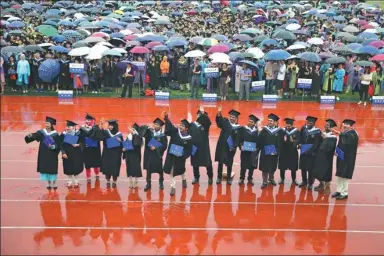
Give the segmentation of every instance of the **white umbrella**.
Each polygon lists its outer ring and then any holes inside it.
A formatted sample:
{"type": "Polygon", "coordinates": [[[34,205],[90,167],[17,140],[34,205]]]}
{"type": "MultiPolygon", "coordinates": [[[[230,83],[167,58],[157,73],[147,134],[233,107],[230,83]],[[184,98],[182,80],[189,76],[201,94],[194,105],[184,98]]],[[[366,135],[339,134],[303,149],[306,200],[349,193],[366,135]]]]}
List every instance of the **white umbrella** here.
{"type": "Polygon", "coordinates": [[[232,64],[232,62],[228,59],[224,59],[216,58],[212,60],[211,63],[219,63],[232,64]]]}
{"type": "Polygon", "coordinates": [[[301,25],[296,23],[293,23],[286,26],[287,31],[288,30],[293,31],[297,30],[301,28],[301,25]]]}
{"type": "Polygon", "coordinates": [[[218,59],[216,58],[226,59],[226,57],[229,61],[230,58],[227,54],[218,52],[211,54],[209,58],[212,59],[218,59]]]}
{"type": "Polygon", "coordinates": [[[298,58],[296,55],[292,55],[285,60],[288,60],[298,58]]]}
{"type": "Polygon", "coordinates": [[[376,29],[372,28],[374,29],[367,29],[363,32],[374,33],[378,33],[376,29]]]}
{"type": "Polygon", "coordinates": [[[360,31],[358,28],[352,25],[347,25],[349,26],[344,27],[342,30],[346,32],[352,33],[356,33],[360,31]]]}
{"type": "Polygon", "coordinates": [[[190,57],[194,58],[198,57],[202,57],[206,55],[205,53],[199,50],[194,50],[187,52],[185,55],[185,57],[190,57]]]}
{"type": "Polygon", "coordinates": [[[308,43],[314,45],[322,45],[324,43],[322,39],[320,38],[313,38],[309,39],[308,43]]]}
{"type": "Polygon", "coordinates": [[[70,56],[82,56],[87,55],[89,54],[91,49],[88,47],[80,47],[78,48],[73,49],[67,54],[70,56]]]}
{"type": "Polygon", "coordinates": [[[374,22],[369,22],[368,24],[374,27],[375,27],[375,28],[380,26],[378,23],[374,22]]]}
{"type": "Polygon", "coordinates": [[[84,43],[95,43],[103,42],[107,41],[103,38],[99,37],[89,37],[83,40],[84,43]]]}
{"type": "Polygon", "coordinates": [[[106,46],[101,45],[97,45],[93,47],[92,47],[89,54],[86,57],[86,59],[94,60],[97,59],[101,59],[103,57],[103,53],[110,49],[106,46]]]}
{"type": "Polygon", "coordinates": [[[110,48],[114,48],[114,46],[108,42],[100,42],[95,45],[96,46],[101,45],[102,46],[106,46],[110,48]]]}
{"type": "Polygon", "coordinates": [[[307,48],[305,45],[301,44],[294,44],[292,45],[291,45],[286,49],[287,51],[294,50],[304,49],[307,48]]]}
{"type": "Polygon", "coordinates": [[[120,33],[122,33],[124,36],[133,34],[133,32],[131,30],[127,29],[123,30],[121,30],[120,33]]]}
{"type": "Polygon", "coordinates": [[[260,59],[264,57],[265,55],[265,54],[261,49],[257,47],[252,47],[254,48],[250,48],[245,51],[248,53],[250,53],[254,55],[254,58],[260,59]]]}
{"type": "Polygon", "coordinates": [[[51,43],[41,43],[43,44],[39,44],[38,46],[43,47],[48,47],[54,45],[51,43]]]}

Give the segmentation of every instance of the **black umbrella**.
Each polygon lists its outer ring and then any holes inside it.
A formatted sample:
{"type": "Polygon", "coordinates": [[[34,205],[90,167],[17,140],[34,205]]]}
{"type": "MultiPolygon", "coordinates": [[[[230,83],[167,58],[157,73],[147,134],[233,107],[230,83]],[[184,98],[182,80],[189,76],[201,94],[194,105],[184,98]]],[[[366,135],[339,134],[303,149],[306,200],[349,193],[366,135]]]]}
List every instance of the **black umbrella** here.
{"type": "Polygon", "coordinates": [[[45,51],[41,46],[35,45],[27,45],[29,46],[25,46],[24,49],[25,51],[30,52],[35,52],[39,51],[43,52],[45,51]]]}

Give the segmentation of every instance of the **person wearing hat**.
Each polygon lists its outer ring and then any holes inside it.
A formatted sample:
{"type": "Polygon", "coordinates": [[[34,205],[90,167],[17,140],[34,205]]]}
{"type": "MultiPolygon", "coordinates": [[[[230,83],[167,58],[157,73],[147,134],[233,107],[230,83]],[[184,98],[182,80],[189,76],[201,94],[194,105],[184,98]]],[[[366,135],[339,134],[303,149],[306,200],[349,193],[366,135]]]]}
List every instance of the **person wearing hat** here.
{"type": "Polygon", "coordinates": [[[54,127],[56,124],[56,119],[47,116],[45,123],[45,128],[33,133],[28,134],[25,138],[25,142],[28,144],[34,141],[40,142],[38,154],[37,165],[37,170],[40,174],[40,179],[48,182],[47,189],[57,189],[57,185],[56,183],[58,171],[58,155],[60,151],[60,142],[58,134],[54,127]]]}
{"type": "Polygon", "coordinates": [[[83,156],[81,152],[82,151],[79,140],[80,131],[79,131],[74,128],[78,125],[75,122],[67,120],[66,126],[66,130],[60,135],[61,147],[60,147],[62,155],[63,163],[64,174],[67,175],[68,180],[67,181],[67,188],[74,187],[78,187],[79,185],[78,175],[82,173],[83,169],[83,156]],[[66,137],[70,136],[77,136],[77,141],[66,142],[66,137]]]}
{"type": "Polygon", "coordinates": [[[268,115],[268,125],[263,127],[259,135],[259,143],[261,148],[259,169],[262,171],[262,175],[263,181],[261,187],[262,189],[268,186],[268,182],[275,186],[277,185],[274,179],[274,174],[277,168],[278,163],[278,159],[282,143],[282,134],[281,130],[277,125],[277,123],[280,118],[272,113],[268,115]]]}
{"type": "Polygon", "coordinates": [[[101,151],[100,142],[96,140],[95,135],[95,129],[97,129],[97,126],[95,126],[95,118],[91,115],[87,113],[85,117],[85,124],[81,126],[80,131],[80,138],[83,145],[83,151],[82,149],[84,165],[86,170],[86,174],[87,182],[90,183],[91,181],[91,168],[93,168],[96,176],[96,180],[99,180],[99,176],[101,163],[101,151]],[[87,143],[91,144],[93,145],[88,145],[87,143]]]}
{"type": "Polygon", "coordinates": [[[34,55],[34,57],[31,62],[32,65],[31,72],[32,70],[31,74],[33,78],[33,82],[36,87],[37,92],[43,92],[43,82],[40,77],[38,71],[40,64],[45,60],[42,58],[40,58],[40,53],[38,52],[37,51],[34,55]]]}
{"type": "Polygon", "coordinates": [[[299,184],[299,188],[308,186],[308,190],[312,190],[314,180],[313,177],[313,170],[317,152],[320,144],[322,140],[322,134],[321,130],[315,127],[315,122],[316,124],[317,119],[316,117],[308,116],[306,119],[306,125],[301,128],[300,135],[300,142],[299,147],[300,151],[300,161],[299,168],[301,169],[302,177],[302,183],[299,184]]]}
{"type": "Polygon", "coordinates": [[[285,171],[289,169],[291,172],[292,184],[297,185],[296,177],[296,173],[298,169],[299,157],[297,149],[298,145],[300,141],[300,133],[299,129],[295,128],[293,125],[295,120],[290,118],[285,118],[284,120],[286,124],[285,128],[282,129],[283,141],[279,158],[280,180],[279,184],[283,184],[285,179],[285,171]]]}
{"type": "Polygon", "coordinates": [[[62,54],[61,57],[61,59],[59,63],[60,65],[60,73],[58,77],[58,84],[57,91],[60,87],[61,90],[67,90],[71,88],[72,88],[71,85],[73,81],[71,78],[69,70],[69,66],[70,62],[71,61],[67,60],[67,56],[66,54],[62,54]]]}
{"type": "Polygon", "coordinates": [[[256,169],[258,165],[258,158],[259,152],[258,143],[258,139],[259,132],[256,125],[259,120],[257,117],[252,114],[248,118],[248,124],[241,129],[238,138],[238,144],[241,151],[240,159],[241,161],[241,165],[240,178],[239,185],[244,185],[244,181],[247,169],[248,171],[248,175],[247,179],[249,185],[254,185],[253,178],[254,169],[256,169]],[[246,149],[244,148],[244,144],[248,144],[254,142],[255,146],[254,150],[246,149]]]}
{"type": "Polygon", "coordinates": [[[204,111],[204,107],[200,106],[199,110],[197,112],[197,118],[195,122],[191,123],[190,127],[189,132],[192,137],[192,143],[197,149],[194,155],[191,155],[191,164],[193,167],[194,178],[191,184],[195,184],[199,183],[200,174],[199,167],[206,167],[207,171],[208,180],[208,184],[212,186],[213,180],[213,171],[211,155],[210,151],[209,136],[209,131],[211,124],[211,122],[207,112],[204,111]]]}
{"type": "Polygon", "coordinates": [[[161,191],[165,188],[163,183],[164,179],[163,170],[163,155],[167,148],[168,142],[167,136],[162,132],[162,128],[165,123],[161,119],[157,118],[153,122],[153,129],[148,126],[144,128],[144,133],[143,137],[145,138],[144,161],[143,167],[146,171],[146,181],[147,183],[144,189],[146,191],[151,189],[151,179],[152,173],[159,173],[159,187],[161,191]],[[149,147],[148,143],[153,139],[157,141],[162,144],[158,147],[149,147]]]}
{"type": "Polygon", "coordinates": [[[120,172],[121,163],[122,155],[122,146],[123,136],[119,129],[118,125],[117,120],[111,119],[112,120],[107,120],[108,126],[104,128],[104,122],[102,119],[99,126],[96,130],[96,137],[99,141],[103,141],[103,148],[101,160],[101,173],[104,174],[107,181],[107,188],[111,187],[111,178],[113,179],[112,186],[114,189],[117,185],[117,180],[119,176],[120,172]]]}
{"type": "Polygon", "coordinates": [[[218,142],[217,143],[215,155],[215,161],[218,162],[218,174],[216,184],[221,184],[222,179],[223,175],[223,165],[225,164],[227,167],[227,184],[230,185],[232,184],[232,169],[235,153],[236,155],[237,141],[238,141],[237,137],[239,133],[241,127],[238,123],[238,118],[241,113],[235,110],[230,110],[228,114],[229,114],[229,118],[223,117],[221,112],[223,108],[219,107],[218,112],[216,118],[216,124],[221,130],[218,142]]]}
{"type": "Polygon", "coordinates": [[[176,182],[175,177],[181,175],[182,179],[182,184],[183,188],[187,188],[186,173],[185,175],[186,167],[186,159],[189,158],[192,152],[192,137],[189,135],[188,130],[191,124],[185,119],[181,120],[180,126],[176,128],[172,123],[169,118],[167,112],[163,112],[163,116],[165,121],[165,135],[170,136],[170,146],[167,153],[164,165],[164,173],[169,174],[171,178],[171,188],[170,195],[173,196],[175,195],[175,188],[176,182]],[[177,156],[171,152],[171,147],[182,147],[182,152],[181,156],[177,156]]]}
{"type": "Polygon", "coordinates": [[[138,188],[138,177],[142,177],[141,160],[141,148],[143,144],[143,139],[139,133],[140,127],[138,124],[134,123],[135,124],[131,127],[127,136],[126,141],[131,142],[133,146],[133,150],[128,150],[123,147],[123,157],[126,161],[126,166],[127,176],[129,180],[129,188],[138,188]]]}
{"type": "Polygon", "coordinates": [[[334,135],[331,129],[338,127],[335,121],[331,119],[326,119],[325,130],[322,134],[323,139],[319,147],[319,149],[316,155],[313,172],[313,177],[321,182],[320,184],[314,188],[315,191],[319,191],[323,190],[326,195],[330,193],[330,183],[332,179],[333,165],[333,159],[336,147],[337,139],[336,135],[334,135]]]}
{"type": "Polygon", "coordinates": [[[332,131],[339,135],[339,139],[337,147],[340,152],[337,155],[336,170],[336,174],[337,192],[331,195],[338,200],[342,200],[348,198],[348,180],[352,179],[355,167],[356,158],[359,139],[357,132],[351,127],[355,124],[355,120],[345,119],[343,122],[343,127],[344,131],[340,132],[333,128],[332,131]]]}

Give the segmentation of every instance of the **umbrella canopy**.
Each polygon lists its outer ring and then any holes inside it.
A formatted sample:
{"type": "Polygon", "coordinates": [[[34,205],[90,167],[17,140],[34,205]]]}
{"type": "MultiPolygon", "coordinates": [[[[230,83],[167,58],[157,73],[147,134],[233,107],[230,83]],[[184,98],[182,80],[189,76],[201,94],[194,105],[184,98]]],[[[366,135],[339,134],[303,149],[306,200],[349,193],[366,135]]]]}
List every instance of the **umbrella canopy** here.
{"type": "Polygon", "coordinates": [[[368,45],[373,47],[378,48],[376,49],[383,48],[384,46],[384,41],[372,41],[374,42],[370,42],[368,45]]]}
{"type": "Polygon", "coordinates": [[[78,48],[73,49],[67,54],[70,56],[84,56],[89,54],[90,52],[90,48],[88,47],[80,47],[78,48]]]}
{"type": "Polygon", "coordinates": [[[2,47],[1,50],[1,54],[7,54],[22,53],[26,51],[21,47],[13,46],[12,46],[5,46],[7,47],[2,47]]]}
{"type": "Polygon", "coordinates": [[[210,59],[228,59],[228,60],[230,59],[229,55],[228,55],[224,53],[216,52],[218,53],[214,53],[209,56],[210,59]]]}
{"type": "Polygon", "coordinates": [[[40,78],[45,82],[51,82],[59,75],[60,71],[60,65],[58,61],[54,59],[47,59],[41,63],[38,69],[38,73],[40,78]]]}
{"type": "Polygon", "coordinates": [[[205,53],[199,50],[193,50],[188,52],[183,56],[188,57],[194,58],[201,57],[202,57],[206,55],[205,53]]]}
{"type": "Polygon", "coordinates": [[[306,49],[307,47],[306,45],[300,44],[294,44],[292,45],[291,45],[286,49],[287,51],[296,50],[306,49]]]}
{"type": "Polygon", "coordinates": [[[357,49],[356,52],[356,53],[361,54],[365,54],[374,55],[379,54],[379,50],[376,48],[372,46],[364,46],[362,47],[357,49]]]}
{"type": "Polygon", "coordinates": [[[334,56],[336,57],[332,57],[325,60],[325,63],[331,64],[335,64],[344,63],[346,62],[346,59],[344,57],[340,57],[334,56]]]}
{"type": "Polygon", "coordinates": [[[56,52],[61,53],[69,53],[69,50],[66,48],[62,46],[58,46],[52,45],[54,46],[50,46],[49,49],[56,52]]]}
{"type": "Polygon", "coordinates": [[[336,46],[332,48],[332,52],[339,54],[345,55],[352,54],[355,52],[351,50],[351,49],[344,45],[340,45],[336,46]]]}
{"type": "Polygon", "coordinates": [[[207,46],[212,46],[218,44],[218,41],[216,39],[210,38],[206,38],[197,43],[200,45],[207,46]]]}
{"type": "Polygon", "coordinates": [[[161,42],[150,42],[146,44],[145,47],[149,49],[152,49],[154,46],[163,45],[161,42]]]}
{"type": "Polygon", "coordinates": [[[154,51],[168,51],[170,50],[167,46],[163,45],[159,45],[155,46],[151,49],[154,51]]]}
{"type": "Polygon", "coordinates": [[[230,50],[230,49],[227,45],[223,44],[219,44],[215,45],[209,48],[208,53],[214,53],[218,52],[222,53],[229,52],[230,50]]]}
{"type": "Polygon", "coordinates": [[[320,38],[312,38],[308,40],[308,43],[314,45],[321,45],[325,42],[320,38]]]}
{"type": "Polygon", "coordinates": [[[233,40],[239,40],[243,42],[245,42],[252,41],[252,37],[247,34],[237,34],[239,35],[235,35],[233,38],[233,40]]]}
{"type": "Polygon", "coordinates": [[[262,58],[266,55],[265,54],[260,48],[254,47],[252,48],[250,48],[246,50],[246,53],[251,53],[253,56],[253,58],[261,59],[262,58]]]}
{"type": "Polygon", "coordinates": [[[354,51],[357,50],[357,49],[362,47],[364,45],[357,43],[350,43],[352,44],[348,44],[347,47],[354,51]]]}
{"type": "Polygon", "coordinates": [[[356,27],[352,25],[347,25],[349,26],[344,27],[342,30],[346,32],[352,33],[356,33],[360,31],[359,28],[356,27]]]}
{"type": "Polygon", "coordinates": [[[301,25],[296,23],[291,23],[293,24],[288,24],[285,28],[290,31],[294,31],[300,29],[301,27],[301,25]]]}
{"type": "Polygon", "coordinates": [[[369,61],[357,61],[356,63],[355,61],[355,66],[368,67],[374,66],[375,64],[373,62],[369,61]]]}
{"type": "Polygon", "coordinates": [[[8,26],[10,28],[21,28],[25,26],[25,23],[20,21],[15,21],[11,22],[8,26]]]}
{"type": "Polygon", "coordinates": [[[240,32],[240,34],[247,34],[253,37],[256,35],[260,35],[263,34],[259,29],[253,28],[249,28],[247,29],[246,29],[240,32]]]}
{"type": "Polygon", "coordinates": [[[27,52],[35,52],[39,51],[43,52],[45,51],[41,46],[35,45],[27,45],[29,46],[25,46],[24,49],[27,52]]]}
{"type": "Polygon", "coordinates": [[[38,31],[40,33],[44,35],[45,36],[50,36],[48,37],[56,36],[58,34],[58,30],[54,27],[50,25],[40,25],[38,31]]]}
{"type": "Polygon", "coordinates": [[[103,52],[103,56],[108,56],[106,55],[111,56],[116,56],[121,57],[122,55],[120,52],[113,49],[108,49],[110,50],[107,50],[103,52]]]}
{"type": "Polygon", "coordinates": [[[322,61],[320,56],[316,53],[312,52],[303,52],[305,53],[301,53],[297,55],[299,59],[300,59],[311,62],[320,62],[322,61]]]}
{"type": "Polygon", "coordinates": [[[384,61],[384,54],[379,54],[377,55],[370,59],[373,61],[384,61]]]}
{"type": "Polygon", "coordinates": [[[292,55],[287,52],[288,51],[282,50],[272,50],[266,54],[264,58],[265,60],[269,61],[273,61],[284,60],[290,57],[292,55]]]}
{"type": "Polygon", "coordinates": [[[140,54],[150,53],[150,50],[142,46],[136,46],[130,50],[131,53],[140,54]]]}
{"type": "Polygon", "coordinates": [[[57,36],[52,37],[52,40],[58,43],[60,43],[64,42],[66,38],[64,36],[60,35],[55,35],[57,36]]]}
{"type": "MultiPolygon", "coordinates": [[[[274,38],[280,38],[286,40],[295,40],[296,38],[296,36],[291,32],[287,30],[279,30],[272,34],[273,39],[274,38]]],[[[294,25],[293,23],[292,25],[294,25]]]]}
{"type": "Polygon", "coordinates": [[[249,65],[253,67],[257,67],[257,64],[253,62],[246,60],[242,60],[237,63],[249,65]]]}

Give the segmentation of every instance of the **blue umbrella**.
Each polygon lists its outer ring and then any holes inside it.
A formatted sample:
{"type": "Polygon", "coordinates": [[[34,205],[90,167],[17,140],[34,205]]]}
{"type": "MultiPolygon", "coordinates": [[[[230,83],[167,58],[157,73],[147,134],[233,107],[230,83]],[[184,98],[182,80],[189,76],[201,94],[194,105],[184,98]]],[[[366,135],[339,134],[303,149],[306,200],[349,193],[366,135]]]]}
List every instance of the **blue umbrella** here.
{"type": "Polygon", "coordinates": [[[76,26],[73,22],[66,20],[62,20],[57,24],[64,26],[72,26],[72,27],[76,26]]]}
{"type": "Polygon", "coordinates": [[[224,35],[216,35],[214,36],[213,37],[213,38],[219,41],[226,41],[229,39],[224,35]]]}
{"type": "Polygon", "coordinates": [[[156,4],[156,2],[154,1],[144,1],[143,0],[142,5],[150,5],[151,6],[156,4]]]}
{"type": "Polygon", "coordinates": [[[384,48],[383,48],[379,50],[379,53],[382,54],[384,53],[384,48]]]}
{"type": "Polygon", "coordinates": [[[171,48],[175,47],[184,46],[188,44],[188,42],[184,40],[174,40],[170,41],[168,44],[167,42],[167,46],[171,48]]]}
{"type": "Polygon", "coordinates": [[[289,24],[298,23],[300,22],[296,19],[289,19],[287,22],[289,24]]]}
{"type": "Polygon", "coordinates": [[[378,37],[375,33],[363,32],[358,35],[359,38],[368,39],[378,39],[378,37]]]}
{"type": "Polygon", "coordinates": [[[335,16],[332,18],[336,21],[345,21],[345,17],[340,15],[341,16],[335,16]]]}
{"type": "Polygon", "coordinates": [[[52,14],[54,15],[58,15],[63,11],[61,11],[58,9],[49,9],[46,11],[46,15],[52,14]]]}
{"type": "Polygon", "coordinates": [[[138,23],[131,23],[127,25],[128,30],[130,28],[139,28],[142,26],[138,23]]]}
{"type": "Polygon", "coordinates": [[[112,13],[112,11],[110,10],[106,10],[101,13],[103,14],[101,15],[106,16],[112,13]]]}
{"type": "Polygon", "coordinates": [[[58,43],[60,43],[64,42],[66,38],[62,35],[57,35],[53,37],[52,36],[52,40],[58,43]]]}
{"type": "Polygon", "coordinates": [[[21,28],[25,26],[25,23],[20,21],[15,21],[11,22],[8,26],[8,27],[13,28],[21,28]]]}
{"type": "Polygon", "coordinates": [[[350,43],[352,44],[348,44],[347,47],[354,51],[357,50],[357,49],[362,47],[364,45],[357,43],[350,43]]]}
{"type": "Polygon", "coordinates": [[[126,22],[132,22],[134,19],[131,17],[123,17],[121,20],[121,21],[126,22]]]}
{"type": "Polygon", "coordinates": [[[374,55],[379,54],[379,50],[376,48],[372,46],[364,46],[362,47],[357,49],[355,52],[359,54],[365,54],[374,55]]]}
{"type": "Polygon", "coordinates": [[[337,15],[335,12],[329,11],[324,14],[329,17],[333,17],[337,15]]]}
{"type": "Polygon", "coordinates": [[[38,71],[39,77],[45,82],[51,82],[59,75],[60,71],[60,65],[58,61],[53,59],[47,59],[40,64],[38,71]]]}
{"type": "Polygon", "coordinates": [[[58,23],[52,20],[47,20],[42,23],[42,24],[46,25],[50,25],[56,27],[58,27],[58,23]]]}
{"type": "Polygon", "coordinates": [[[87,22],[89,21],[85,18],[79,18],[81,19],[77,19],[74,21],[72,22],[76,25],[78,25],[83,22],[87,22]]]}
{"type": "Polygon", "coordinates": [[[175,11],[170,14],[173,16],[182,16],[183,14],[184,13],[179,11],[175,11]]]}
{"type": "Polygon", "coordinates": [[[290,57],[291,57],[291,54],[284,50],[271,50],[265,55],[264,59],[268,61],[272,61],[285,60],[290,57]]]}
{"type": "Polygon", "coordinates": [[[239,35],[235,35],[233,38],[233,40],[239,40],[243,42],[251,41],[252,39],[252,37],[246,34],[237,34],[239,35]]]}
{"type": "Polygon", "coordinates": [[[67,30],[63,32],[62,35],[68,39],[70,40],[72,38],[81,39],[82,37],[82,35],[76,31],[74,30],[67,30]]]}
{"type": "Polygon", "coordinates": [[[111,29],[117,29],[122,30],[125,28],[122,26],[117,24],[111,23],[109,25],[110,30],[111,29]]]}
{"type": "Polygon", "coordinates": [[[261,46],[271,46],[269,45],[275,46],[279,46],[279,44],[277,40],[273,39],[266,39],[261,42],[261,46]]]}
{"type": "Polygon", "coordinates": [[[139,17],[143,16],[143,13],[139,11],[134,11],[133,14],[133,16],[138,16],[139,17]]]}
{"type": "Polygon", "coordinates": [[[101,29],[100,32],[105,32],[103,33],[111,34],[112,32],[112,30],[108,29],[101,29]]]}
{"type": "Polygon", "coordinates": [[[336,24],[333,26],[337,29],[342,29],[347,26],[344,24],[342,24],[338,23],[340,24],[336,24]]]}
{"type": "Polygon", "coordinates": [[[113,33],[109,36],[112,38],[124,38],[124,34],[123,34],[119,32],[114,32],[116,33],[113,33]]]}
{"type": "Polygon", "coordinates": [[[313,9],[307,12],[309,13],[306,14],[311,15],[315,15],[319,12],[318,11],[317,9],[313,9]]]}
{"type": "Polygon", "coordinates": [[[162,45],[159,45],[155,46],[151,49],[154,51],[169,51],[169,48],[166,46],[162,45]]]}
{"type": "Polygon", "coordinates": [[[205,21],[208,23],[218,23],[217,19],[215,18],[210,18],[205,21]]]}
{"type": "Polygon", "coordinates": [[[242,60],[237,63],[246,64],[256,68],[258,67],[256,63],[246,60],[242,60]]]}
{"type": "Polygon", "coordinates": [[[371,39],[365,39],[362,43],[363,46],[367,46],[368,45],[372,42],[376,41],[378,40],[373,38],[371,39]]]}
{"type": "Polygon", "coordinates": [[[301,53],[297,55],[298,58],[306,61],[313,62],[321,62],[322,60],[320,56],[316,53],[312,52],[303,52],[305,53],[301,53]]]}
{"type": "Polygon", "coordinates": [[[52,45],[54,46],[50,46],[49,49],[55,51],[59,53],[69,53],[69,50],[66,48],[62,46],[58,46],[52,45]]]}

